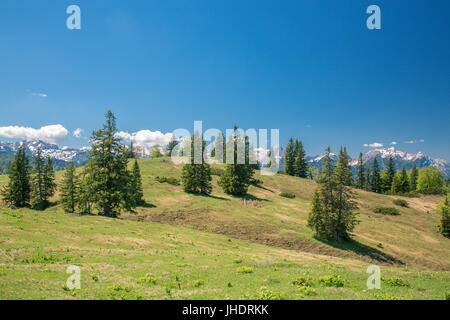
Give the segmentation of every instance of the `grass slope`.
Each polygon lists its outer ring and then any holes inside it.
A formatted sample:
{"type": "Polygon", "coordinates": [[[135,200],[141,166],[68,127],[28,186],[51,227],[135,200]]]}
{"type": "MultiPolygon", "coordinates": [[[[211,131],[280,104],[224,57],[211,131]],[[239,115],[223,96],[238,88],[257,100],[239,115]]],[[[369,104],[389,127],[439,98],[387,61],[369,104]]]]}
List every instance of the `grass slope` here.
{"type": "MultiPolygon", "coordinates": [[[[41,299],[91,298],[96,299],[244,299],[248,298],[327,299],[393,299],[397,298],[442,299],[445,292],[450,290],[450,241],[439,234],[436,227],[439,219],[434,212],[434,206],[443,198],[430,196],[407,200],[410,208],[398,207],[400,216],[385,216],[372,212],[376,206],[394,206],[392,201],[395,197],[357,191],[357,199],[360,205],[360,223],[355,231],[355,241],[341,246],[315,240],[306,224],[311,198],[316,186],[313,181],[283,175],[258,177],[264,183],[258,187],[252,186],[246,200],[223,194],[214,176],[212,197],[198,196],[184,193],[181,187],[155,181],[156,176],[180,177],[181,167],[175,165],[167,158],[140,160],[146,205],[137,209],[137,214],[124,214],[121,219],[111,219],[95,216],[74,216],[63,213],[58,205],[44,211],[0,209],[0,299],[22,298],[41,299]],[[71,291],[63,287],[68,276],[64,271],[71,264],[80,266],[82,271],[82,290],[71,291]],[[371,263],[381,266],[383,280],[381,290],[366,290],[366,269],[371,263]],[[328,287],[317,279],[329,275],[345,279],[344,287],[328,287]],[[307,274],[313,289],[301,289],[290,284],[298,277],[307,274]],[[282,191],[296,194],[295,200],[279,196],[282,191]]],[[[0,186],[8,181],[5,176],[0,176],[0,186]]]]}
{"type": "Polygon", "coordinates": [[[382,277],[381,290],[367,290],[366,285],[368,264],[357,260],[331,257],[266,246],[243,240],[237,240],[221,235],[204,232],[178,226],[106,218],[97,216],[74,216],[62,213],[56,207],[41,213],[27,209],[13,210],[0,208],[0,299],[279,299],[443,299],[448,287],[449,272],[420,271],[385,266],[381,268],[382,277]],[[68,275],[65,270],[70,264],[81,267],[81,290],[68,290],[65,286],[68,275]],[[309,289],[301,289],[291,283],[303,274],[311,280],[309,289]],[[330,276],[343,281],[343,287],[334,287],[333,283],[319,282],[319,277],[330,276]]]}

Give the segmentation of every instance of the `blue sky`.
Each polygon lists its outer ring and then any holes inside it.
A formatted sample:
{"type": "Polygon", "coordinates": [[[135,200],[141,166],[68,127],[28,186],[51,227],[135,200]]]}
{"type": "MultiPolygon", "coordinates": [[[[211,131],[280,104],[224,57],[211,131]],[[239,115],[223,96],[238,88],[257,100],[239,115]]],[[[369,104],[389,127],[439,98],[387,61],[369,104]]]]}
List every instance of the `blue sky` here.
{"type": "Polygon", "coordinates": [[[0,5],[0,127],[17,126],[36,128],[59,124],[68,130],[67,136],[58,142],[63,145],[86,146],[89,133],[101,125],[105,111],[110,108],[117,114],[119,129],[130,133],[142,130],[169,132],[177,128],[193,129],[193,120],[202,120],[204,128],[232,128],[235,123],[244,128],[279,128],[282,145],[292,136],[303,140],[308,155],[320,154],[328,144],[335,150],[345,144],[352,155],[371,148],[362,145],[377,142],[387,146],[394,140],[398,149],[410,152],[421,152],[450,161],[450,44],[449,1],[233,1],[206,0],[202,1],[86,1],[43,1],[1,0],[0,5]],[[82,15],[82,30],[66,29],[66,8],[72,4],[80,5],[82,15]],[[381,9],[382,30],[368,30],[366,26],[366,7],[376,3],[381,9]],[[73,137],[72,133],[77,127],[84,130],[80,138],[73,137]]]}

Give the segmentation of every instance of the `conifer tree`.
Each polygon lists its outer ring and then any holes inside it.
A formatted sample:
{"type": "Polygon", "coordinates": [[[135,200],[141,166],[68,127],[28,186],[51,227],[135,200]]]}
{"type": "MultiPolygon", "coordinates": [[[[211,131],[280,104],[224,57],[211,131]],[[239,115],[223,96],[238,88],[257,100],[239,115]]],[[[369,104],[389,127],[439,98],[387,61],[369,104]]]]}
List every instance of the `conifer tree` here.
{"type": "Polygon", "coordinates": [[[144,204],[145,202],[143,198],[143,194],[142,179],[140,170],[137,159],[135,159],[133,167],[131,174],[130,185],[130,194],[135,205],[136,206],[144,204]]]}
{"type": "Polygon", "coordinates": [[[222,132],[220,132],[217,136],[215,140],[213,151],[211,153],[211,157],[218,161],[220,163],[226,163],[226,158],[224,141],[224,137],[222,132]]]}
{"type": "Polygon", "coordinates": [[[31,189],[30,182],[30,172],[31,168],[28,156],[26,154],[26,149],[24,144],[18,148],[13,161],[9,166],[8,173],[9,180],[7,185],[3,188],[2,193],[3,200],[8,204],[12,206],[19,207],[24,207],[28,205],[30,200],[30,193],[31,189]]]}
{"type": "Polygon", "coordinates": [[[364,189],[365,185],[365,171],[363,161],[363,156],[362,152],[360,152],[356,172],[356,179],[355,184],[356,188],[363,189],[364,189]]]}
{"type": "Polygon", "coordinates": [[[397,173],[396,174],[393,180],[391,192],[395,194],[398,193],[403,194],[409,192],[410,185],[407,173],[405,169],[404,167],[401,172],[397,173]]]}
{"type": "Polygon", "coordinates": [[[376,156],[373,160],[372,164],[371,173],[371,191],[373,192],[380,193],[381,191],[381,186],[380,171],[378,162],[376,158],[376,156]]]}
{"type": "Polygon", "coordinates": [[[56,190],[57,186],[55,182],[55,175],[53,163],[52,159],[48,156],[47,161],[44,168],[44,196],[48,201],[54,195],[56,190]]]}
{"type": "Polygon", "coordinates": [[[169,143],[166,148],[167,152],[167,155],[169,156],[173,155],[172,154],[173,149],[177,146],[179,142],[175,139],[175,135],[172,135],[171,141],[169,143]]]}
{"type": "Polygon", "coordinates": [[[229,153],[234,155],[232,163],[227,164],[225,171],[221,176],[219,180],[219,185],[221,186],[225,193],[240,196],[244,196],[247,194],[248,188],[252,181],[254,172],[254,165],[248,163],[248,158],[244,153],[244,163],[238,163],[238,145],[244,145],[244,149],[245,151],[246,137],[240,137],[237,131],[238,128],[235,125],[233,136],[229,137],[227,144],[227,150],[233,150],[229,153]]]}
{"type": "Polygon", "coordinates": [[[81,174],[80,182],[78,206],[81,213],[87,214],[91,214],[95,196],[93,184],[93,163],[92,161],[85,165],[81,174]]]}
{"type": "Polygon", "coordinates": [[[418,171],[416,165],[413,165],[415,166],[411,169],[410,176],[410,190],[412,191],[416,191],[417,189],[418,171]]]}
{"type": "Polygon", "coordinates": [[[305,153],[302,142],[297,140],[296,143],[296,153],[294,163],[294,175],[299,177],[302,178],[306,178],[308,175],[308,165],[305,159],[305,153]]]}
{"type": "Polygon", "coordinates": [[[396,175],[396,172],[394,164],[393,159],[394,158],[390,157],[387,163],[387,166],[386,173],[384,177],[384,179],[382,179],[382,191],[385,192],[389,191],[391,190],[395,175],[396,175]]]}
{"type": "Polygon", "coordinates": [[[333,166],[333,161],[330,154],[330,149],[328,146],[322,165],[318,181],[319,185],[314,195],[312,205],[312,210],[308,218],[308,224],[315,232],[316,237],[339,242],[350,238],[350,234],[357,222],[355,211],[356,207],[351,190],[346,184],[348,179],[348,167],[345,166],[345,161],[338,161],[336,167],[333,166]]]}
{"type": "Polygon", "coordinates": [[[80,186],[78,177],[76,174],[75,167],[72,162],[66,169],[63,177],[62,184],[60,188],[60,201],[65,211],[70,213],[74,213],[80,198],[80,186]]]}
{"type": "Polygon", "coordinates": [[[101,215],[112,217],[116,217],[123,210],[132,211],[135,206],[129,191],[129,183],[130,175],[127,169],[128,156],[124,146],[120,143],[120,139],[117,135],[116,118],[109,109],[105,116],[106,122],[101,129],[93,132],[91,139],[92,147],[90,155],[92,192],[89,193],[93,198],[92,200],[101,215]]]}
{"type": "Polygon", "coordinates": [[[439,229],[442,235],[443,235],[448,238],[450,238],[450,208],[448,200],[448,197],[446,197],[444,203],[439,205],[437,208],[437,212],[440,216],[440,220],[439,229]]]}
{"type": "Polygon", "coordinates": [[[295,148],[294,143],[292,138],[291,137],[286,148],[285,159],[285,164],[284,162],[285,169],[285,173],[289,175],[294,175],[294,171],[295,153],[295,148]]]}
{"type": "Polygon", "coordinates": [[[370,168],[366,168],[365,171],[364,186],[364,190],[368,191],[372,191],[371,188],[371,173],[370,168]]]}
{"type": "Polygon", "coordinates": [[[188,163],[184,164],[182,171],[182,178],[184,190],[185,192],[203,194],[207,195],[212,192],[212,188],[211,181],[212,181],[210,165],[207,162],[204,157],[205,143],[202,136],[196,132],[191,139],[191,156],[188,163]],[[196,153],[200,153],[200,163],[196,163],[195,159],[196,157],[196,153]],[[201,150],[195,150],[195,145],[201,146],[201,150]]]}
{"type": "Polygon", "coordinates": [[[342,169],[345,176],[343,180],[344,185],[348,186],[352,186],[353,182],[353,177],[350,166],[350,158],[347,152],[346,147],[343,148],[341,147],[338,158],[338,163],[341,163],[342,169]]]}
{"type": "Polygon", "coordinates": [[[39,148],[34,158],[33,164],[33,168],[31,180],[31,185],[30,202],[31,208],[39,210],[45,210],[49,205],[49,199],[54,193],[56,186],[54,182],[54,174],[52,162],[50,158],[48,158],[46,163],[42,157],[42,152],[40,148],[39,148]]]}

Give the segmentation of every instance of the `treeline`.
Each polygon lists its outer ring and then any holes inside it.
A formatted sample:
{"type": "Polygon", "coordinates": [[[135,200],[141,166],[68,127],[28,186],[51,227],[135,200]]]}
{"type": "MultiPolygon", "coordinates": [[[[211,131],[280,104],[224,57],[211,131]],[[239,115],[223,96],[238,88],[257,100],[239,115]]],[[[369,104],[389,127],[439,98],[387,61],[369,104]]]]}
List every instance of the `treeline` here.
{"type": "MultiPolygon", "coordinates": [[[[117,217],[123,210],[133,212],[136,207],[144,203],[140,170],[136,159],[132,170],[128,170],[129,150],[126,146],[122,144],[117,136],[116,118],[112,112],[108,111],[105,116],[106,122],[101,129],[93,132],[91,139],[92,148],[89,157],[89,162],[78,175],[73,164],[66,169],[62,182],[59,188],[60,193],[59,200],[65,211],[89,214],[96,210],[98,214],[111,217],[117,217]]],[[[25,152],[25,148],[23,145],[17,152],[13,161],[8,171],[9,181],[2,191],[3,200],[11,206],[20,207],[29,206],[34,209],[45,210],[50,204],[49,199],[54,195],[57,188],[52,161],[49,157],[46,162],[42,159],[40,150],[38,150],[31,166],[25,152]]]]}
{"type": "Polygon", "coordinates": [[[440,171],[435,167],[425,167],[419,170],[415,165],[408,173],[404,167],[398,173],[394,166],[394,162],[392,157],[389,158],[386,169],[381,170],[377,158],[373,159],[370,167],[365,167],[362,157],[362,153],[360,153],[358,161],[354,183],[354,187],[377,193],[414,196],[418,193],[429,194],[445,194],[444,180],[440,171]]]}

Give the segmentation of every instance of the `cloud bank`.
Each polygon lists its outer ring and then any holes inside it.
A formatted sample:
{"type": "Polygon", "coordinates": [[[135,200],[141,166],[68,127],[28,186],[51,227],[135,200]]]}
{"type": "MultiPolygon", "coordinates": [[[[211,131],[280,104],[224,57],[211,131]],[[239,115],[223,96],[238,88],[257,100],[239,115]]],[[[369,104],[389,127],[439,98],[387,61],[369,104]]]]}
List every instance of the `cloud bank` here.
{"type": "Polygon", "coordinates": [[[168,144],[171,140],[173,135],[172,133],[167,133],[163,134],[163,133],[159,131],[142,130],[134,133],[130,133],[122,131],[118,132],[117,136],[127,142],[133,142],[135,146],[140,147],[147,151],[156,145],[164,146],[168,144]]]}
{"type": "Polygon", "coordinates": [[[52,125],[44,126],[39,129],[29,127],[17,126],[12,126],[0,127],[0,137],[12,139],[37,140],[41,140],[45,142],[54,143],[65,138],[68,134],[68,130],[58,123],[57,125],[52,125]]]}

